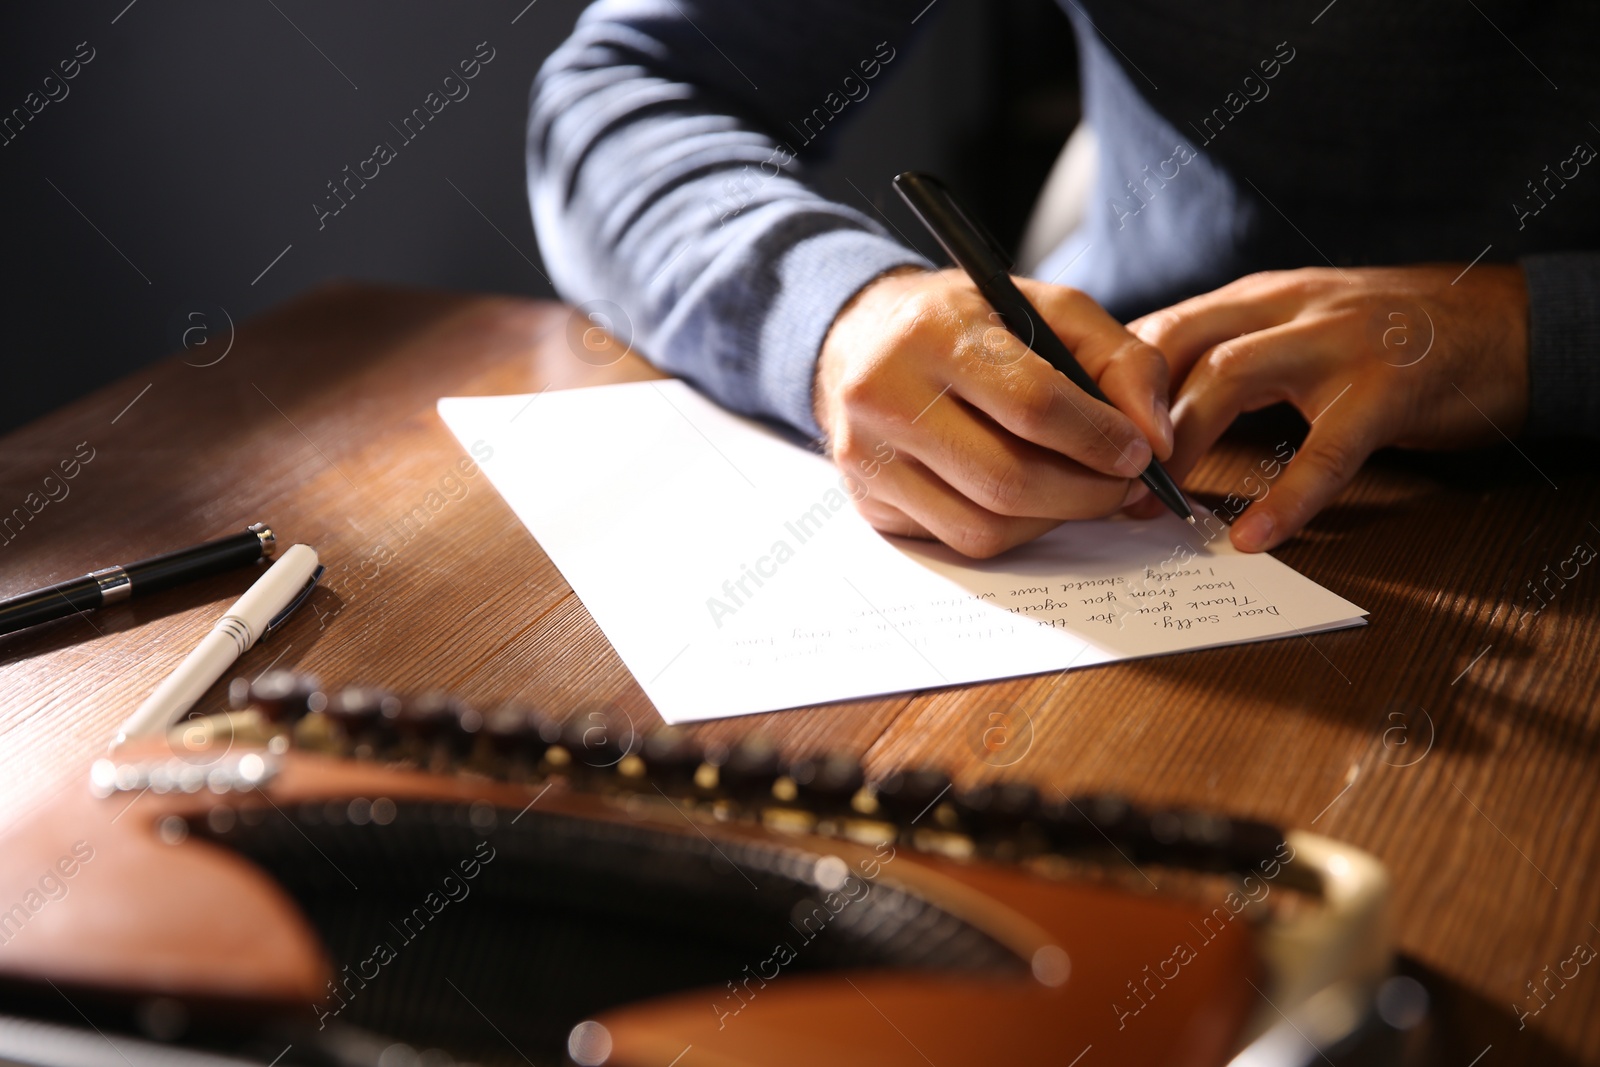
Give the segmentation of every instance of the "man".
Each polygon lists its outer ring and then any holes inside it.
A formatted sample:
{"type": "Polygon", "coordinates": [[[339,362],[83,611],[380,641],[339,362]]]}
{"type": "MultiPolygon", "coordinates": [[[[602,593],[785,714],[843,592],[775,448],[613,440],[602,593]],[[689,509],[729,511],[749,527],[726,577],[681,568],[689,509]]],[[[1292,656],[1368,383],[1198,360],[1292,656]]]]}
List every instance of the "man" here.
{"type": "Polygon", "coordinates": [[[1070,519],[1159,510],[1135,476],[1154,454],[1181,480],[1238,414],[1287,400],[1312,425],[1275,487],[1232,525],[1231,540],[1244,551],[1269,549],[1297,533],[1378,447],[1458,448],[1527,435],[1593,434],[1600,412],[1600,71],[1593,62],[1600,12],[1589,0],[1318,1],[1292,5],[1066,0],[1079,46],[1085,122],[1100,147],[1085,221],[1021,286],[1116,405],[1098,404],[995,325],[989,309],[959,273],[935,270],[859,211],[824,200],[800,180],[805,156],[893,67],[927,1],[603,0],[589,9],[536,82],[528,142],[530,195],[543,255],[565,296],[619,303],[643,352],[730,406],[823,437],[846,472],[873,471],[859,509],[879,530],[940,539],[970,556],[989,557],[1070,519]]]}

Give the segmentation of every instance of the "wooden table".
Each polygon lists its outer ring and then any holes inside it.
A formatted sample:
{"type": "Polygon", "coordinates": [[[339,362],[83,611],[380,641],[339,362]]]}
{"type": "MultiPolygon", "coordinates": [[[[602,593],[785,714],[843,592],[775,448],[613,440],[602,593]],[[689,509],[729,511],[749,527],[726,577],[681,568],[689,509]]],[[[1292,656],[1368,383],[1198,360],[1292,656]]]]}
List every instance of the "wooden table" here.
{"type": "MultiPolygon", "coordinates": [[[[1153,804],[1205,806],[1338,836],[1380,856],[1396,875],[1398,935],[1412,970],[1434,989],[1441,1064],[1478,1064],[1600,1062],[1600,966],[1587,966],[1519,1030],[1513,1006],[1539,1007],[1528,991],[1583,943],[1600,943],[1596,751],[1600,726],[1600,567],[1565,564],[1580,541],[1600,549],[1600,481],[1582,455],[1523,447],[1469,457],[1385,457],[1374,463],[1281,559],[1372,612],[1364,629],[696,726],[703,739],[764,731],[792,755],[828,749],[859,754],[874,774],[909,765],[944,765],[963,787],[1005,774],[1069,792],[1116,791],[1153,804]],[[1539,612],[1524,583],[1564,571],[1539,612]]],[[[566,583],[480,473],[461,476],[462,450],[434,413],[437,396],[526,392],[656,376],[638,356],[588,345],[587,322],[548,302],[334,285],[250,322],[217,363],[226,335],[107,387],[0,440],[0,595],[268,522],[284,541],[314,544],[329,568],[323,587],[283,632],[252,652],[241,669],[254,675],[272,662],[314,672],[330,683],[367,682],[404,691],[442,687],[486,703],[513,696],[560,713],[606,701],[647,722],[655,713],[566,583]]],[[[74,784],[121,720],[252,578],[241,571],[0,640],[0,823],[23,818],[53,791],[74,784]]],[[[1195,477],[1203,499],[1233,491],[1276,441],[1259,436],[1229,442],[1195,477]]],[[[221,685],[201,705],[222,705],[221,685]]]]}

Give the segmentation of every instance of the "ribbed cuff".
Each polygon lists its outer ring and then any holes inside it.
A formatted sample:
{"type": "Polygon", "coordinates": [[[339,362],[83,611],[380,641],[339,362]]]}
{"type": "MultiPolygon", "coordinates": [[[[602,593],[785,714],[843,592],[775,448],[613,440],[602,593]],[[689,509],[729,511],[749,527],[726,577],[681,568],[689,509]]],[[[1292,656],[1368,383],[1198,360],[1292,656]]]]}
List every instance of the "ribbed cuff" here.
{"type": "Polygon", "coordinates": [[[812,388],[816,362],[824,339],[839,311],[867,284],[890,270],[904,266],[932,267],[922,256],[886,237],[857,229],[836,229],[810,236],[792,246],[775,267],[779,287],[762,324],[757,390],[761,407],[814,439],[822,436],[813,411],[812,388]]]}
{"type": "Polygon", "coordinates": [[[1553,253],[1525,256],[1521,260],[1529,298],[1529,407],[1526,436],[1532,438],[1571,436],[1600,437],[1600,253],[1553,253]]]}

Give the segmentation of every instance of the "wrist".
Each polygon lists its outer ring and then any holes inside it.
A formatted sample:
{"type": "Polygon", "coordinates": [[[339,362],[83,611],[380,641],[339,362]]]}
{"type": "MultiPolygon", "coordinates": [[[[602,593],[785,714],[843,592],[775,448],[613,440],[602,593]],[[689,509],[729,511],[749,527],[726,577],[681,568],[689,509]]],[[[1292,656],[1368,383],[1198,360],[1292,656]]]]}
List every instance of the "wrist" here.
{"type": "Polygon", "coordinates": [[[1490,321],[1500,330],[1489,342],[1503,355],[1497,362],[1500,393],[1499,411],[1494,413],[1498,422],[1503,419],[1504,431],[1510,437],[1518,437],[1527,423],[1530,404],[1530,312],[1527,280],[1521,265],[1511,264],[1481,267],[1482,306],[1491,309],[1490,321]]]}
{"type": "Polygon", "coordinates": [[[832,437],[831,399],[837,391],[850,351],[860,351],[867,343],[867,335],[886,321],[886,316],[905,294],[916,287],[930,272],[920,267],[907,265],[897,267],[875,277],[855,293],[839,310],[827,332],[820,347],[813,377],[812,403],[814,416],[825,437],[832,437]]]}

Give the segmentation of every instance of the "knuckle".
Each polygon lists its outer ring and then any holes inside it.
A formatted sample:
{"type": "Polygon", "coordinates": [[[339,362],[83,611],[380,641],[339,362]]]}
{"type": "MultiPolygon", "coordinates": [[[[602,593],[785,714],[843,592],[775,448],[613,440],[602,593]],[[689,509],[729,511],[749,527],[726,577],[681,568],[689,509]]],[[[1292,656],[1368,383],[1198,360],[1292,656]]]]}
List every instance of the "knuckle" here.
{"type": "Polygon", "coordinates": [[[861,438],[847,422],[834,434],[830,442],[832,452],[836,462],[840,466],[853,468],[855,463],[865,458],[866,452],[861,438]]]}
{"type": "Polygon", "coordinates": [[[1031,374],[1022,373],[1015,376],[1011,384],[1010,398],[1016,420],[1021,429],[1030,436],[1043,429],[1056,411],[1056,392],[1054,384],[1031,374]]]}
{"type": "Polygon", "coordinates": [[[1300,272],[1296,270],[1266,270],[1251,273],[1242,277],[1227,287],[1253,291],[1258,291],[1276,288],[1286,283],[1292,283],[1292,278],[1300,272]]]}
{"type": "Polygon", "coordinates": [[[1177,311],[1170,309],[1163,309],[1147,316],[1138,323],[1136,334],[1143,342],[1158,349],[1168,340],[1177,329],[1181,321],[1181,317],[1177,311]]]}
{"type": "Polygon", "coordinates": [[[847,410],[872,415],[884,414],[883,410],[891,399],[891,392],[883,387],[883,377],[876,363],[854,366],[842,376],[837,387],[837,396],[847,410]]]}
{"type": "Polygon", "coordinates": [[[1222,384],[1235,384],[1247,375],[1251,359],[1251,353],[1248,347],[1237,341],[1220,343],[1209,350],[1204,359],[1213,377],[1222,384]]]}
{"type": "Polygon", "coordinates": [[[1341,281],[1336,272],[1330,268],[1314,268],[1308,267],[1288,271],[1272,272],[1275,276],[1274,288],[1293,299],[1303,301],[1322,293],[1331,285],[1341,281]]]}
{"type": "Polygon", "coordinates": [[[1028,495],[1032,480],[1025,464],[1010,456],[1000,456],[985,461],[979,474],[979,503],[997,513],[1011,515],[1020,514],[1019,508],[1028,495]]]}
{"type": "Polygon", "coordinates": [[[1302,300],[1318,291],[1322,288],[1322,282],[1310,268],[1285,273],[1277,286],[1280,291],[1297,301],[1302,300]]]}
{"type": "Polygon", "coordinates": [[[953,530],[950,545],[962,554],[974,559],[987,559],[999,554],[1009,546],[1003,530],[997,522],[979,519],[959,526],[953,530]]]}
{"type": "Polygon", "coordinates": [[[908,293],[897,302],[890,314],[890,319],[897,333],[911,338],[948,330],[953,311],[949,300],[939,292],[926,288],[919,288],[908,293]]]}
{"type": "Polygon", "coordinates": [[[1167,359],[1157,346],[1138,336],[1130,335],[1115,349],[1109,361],[1115,365],[1120,365],[1128,369],[1141,372],[1165,374],[1168,369],[1167,359]]]}

